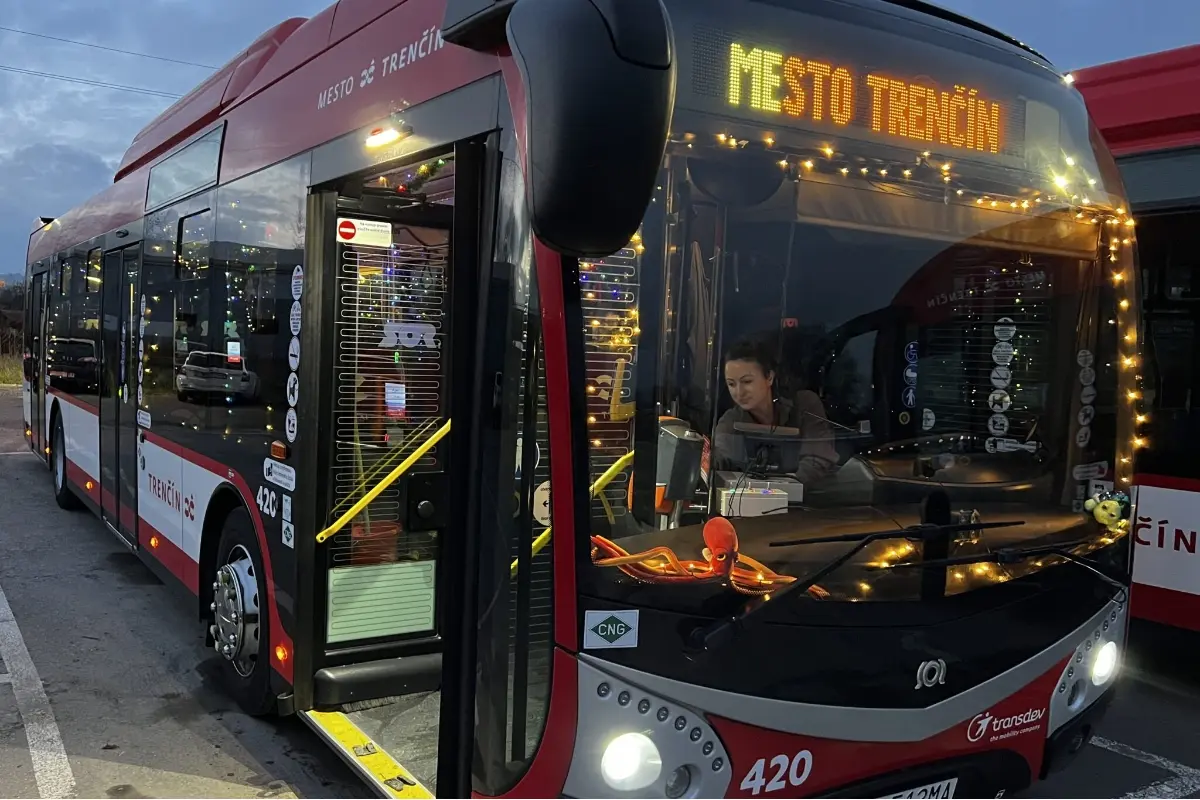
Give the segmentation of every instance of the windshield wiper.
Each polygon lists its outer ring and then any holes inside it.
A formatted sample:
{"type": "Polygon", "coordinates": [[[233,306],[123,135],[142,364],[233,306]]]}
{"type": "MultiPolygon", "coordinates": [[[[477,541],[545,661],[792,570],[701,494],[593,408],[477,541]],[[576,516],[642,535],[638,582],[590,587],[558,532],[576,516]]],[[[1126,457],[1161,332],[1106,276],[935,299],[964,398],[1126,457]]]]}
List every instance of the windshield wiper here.
{"type": "Polygon", "coordinates": [[[783,547],[816,544],[847,542],[861,542],[868,544],[875,541],[902,538],[908,538],[914,541],[921,541],[934,535],[1019,526],[1026,524],[1024,520],[984,523],[920,524],[897,529],[862,533],[854,533],[786,540],[769,543],[768,547],[783,547]]]}
{"type": "Polygon", "coordinates": [[[688,646],[694,650],[707,651],[728,643],[745,620],[759,611],[773,600],[777,600],[797,591],[807,591],[825,577],[838,569],[871,544],[878,541],[900,539],[922,542],[952,533],[1025,525],[1025,520],[985,523],[921,524],[897,529],[772,542],[769,547],[779,547],[826,543],[855,542],[854,546],[830,560],[803,579],[798,579],[776,592],[760,596],[749,602],[737,613],[697,628],[689,636],[688,646]]]}
{"type": "Polygon", "coordinates": [[[865,565],[866,569],[881,570],[960,566],[983,563],[994,563],[1002,566],[1016,564],[1034,557],[1044,555],[1057,555],[1089,571],[1111,587],[1117,590],[1113,596],[1127,592],[1127,587],[1131,578],[1128,574],[1111,575],[1090,559],[1075,555],[1070,550],[1089,543],[1093,540],[1089,538],[1053,545],[1042,545],[1019,548],[1015,547],[999,548],[991,552],[919,562],[904,562],[887,565],[865,565]]]}

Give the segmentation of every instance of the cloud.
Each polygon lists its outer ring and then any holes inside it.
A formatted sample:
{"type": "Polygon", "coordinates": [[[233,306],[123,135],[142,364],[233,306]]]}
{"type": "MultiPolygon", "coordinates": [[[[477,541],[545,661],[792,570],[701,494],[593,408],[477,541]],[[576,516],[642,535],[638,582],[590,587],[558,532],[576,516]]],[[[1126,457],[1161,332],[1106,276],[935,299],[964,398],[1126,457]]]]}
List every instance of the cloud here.
{"type": "MultiPolygon", "coordinates": [[[[0,250],[8,264],[23,264],[33,219],[39,215],[59,215],[110,185],[115,168],[136,133],[174,100],[0,71],[0,215],[0,250]]],[[[251,3],[240,0],[211,0],[201,3],[172,0],[140,0],[136,14],[113,13],[111,5],[88,0],[45,0],[36,4],[11,4],[0,24],[10,28],[214,66],[222,65],[267,29],[288,16],[316,14],[328,4],[327,0],[251,3]]],[[[209,70],[0,31],[0,66],[185,94],[211,74],[209,70]]]]}
{"type": "MultiPolygon", "coordinates": [[[[0,225],[0,249],[9,263],[22,263],[27,243],[28,225],[36,214],[59,213],[83,201],[111,181],[112,170],[137,131],[173,101],[0,71],[0,185],[7,199],[0,202],[6,214],[0,225]]],[[[290,16],[312,16],[333,0],[205,0],[119,0],[116,4],[82,0],[42,0],[36,3],[7,3],[1,24],[7,27],[205,64],[222,65],[269,27],[290,16]],[[113,13],[114,6],[136,5],[136,13],[113,13]]],[[[1152,12],[1130,13],[1127,0],[1053,0],[1000,3],[993,0],[939,0],[943,5],[977,18],[1035,46],[1066,69],[1189,43],[1200,23],[1200,4],[1192,0],[1154,0],[1152,12]]],[[[206,70],[0,31],[0,65],[183,94],[208,76],[206,70]]]]}
{"type": "Polygon", "coordinates": [[[0,169],[4,190],[0,195],[0,241],[20,253],[20,259],[5,258],[6,264],[23,263],[30,234],[37,216],[58,216],[80,201],[80,187],[101,188],[112,180],[113,164],[91,150],[68,144],[34,143],[0,156],[0,169]]]}

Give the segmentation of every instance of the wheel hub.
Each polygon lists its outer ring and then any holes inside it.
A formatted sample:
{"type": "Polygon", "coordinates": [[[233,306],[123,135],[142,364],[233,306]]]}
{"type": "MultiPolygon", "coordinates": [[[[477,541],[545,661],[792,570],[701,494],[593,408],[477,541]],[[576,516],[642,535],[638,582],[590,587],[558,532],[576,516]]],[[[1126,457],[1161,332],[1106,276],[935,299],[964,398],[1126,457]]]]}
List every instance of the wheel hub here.
{"type": "Polygon", "coordinates": [[[244,547],[238,545],[230,553],[225,564],[218,569],[213,584],[213,600],[210,607],[214,614],[214,624],[209,628],[214,640],[214,649],[230,662],[242,676],[247,676],[254,670],[259,648],[259,597],[253,562],[244,547]]]}

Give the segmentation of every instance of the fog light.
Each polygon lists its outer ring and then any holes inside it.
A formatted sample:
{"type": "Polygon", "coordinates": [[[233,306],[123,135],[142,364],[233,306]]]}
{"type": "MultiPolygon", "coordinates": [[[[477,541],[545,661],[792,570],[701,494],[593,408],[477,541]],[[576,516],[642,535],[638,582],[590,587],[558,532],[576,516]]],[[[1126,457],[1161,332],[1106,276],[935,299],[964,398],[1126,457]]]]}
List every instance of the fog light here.
{"type": "Polygon", "coordinates": [[[684,797],[690,789],[692,778],[691,769],[686,765],[678,768],[668,777],[664,789],[664,795],[672,800],[684,797]]]}
{"type": "Polygon", "coordinates": [[[662,769],[661,757],[657,747],[649,737],[641,733],[626,733],[615,738],[608,744],[603,753],[600,766],[601,775],[610,788],[619,791],[637,791],[648,787],[658,779],[662,769]]]}
{"type": "Polygon", "coordinates": [[[1098,686],[1103,685],[1113,676],[1117,668],[1119,649],[1115,642],[1109,641],[1098,648],[1094,655],[1091,667],[1091,678],[1093,683],[1098,686]]]}

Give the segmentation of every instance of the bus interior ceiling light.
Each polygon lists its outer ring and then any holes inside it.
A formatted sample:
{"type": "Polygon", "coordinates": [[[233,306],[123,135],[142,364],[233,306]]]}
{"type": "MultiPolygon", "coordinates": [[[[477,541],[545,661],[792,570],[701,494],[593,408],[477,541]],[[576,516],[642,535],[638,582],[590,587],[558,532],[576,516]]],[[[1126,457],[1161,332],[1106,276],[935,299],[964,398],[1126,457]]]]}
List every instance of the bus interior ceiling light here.
{"type": "Polygon", "coordinates": [[[1108,641],[1099,648],[1094,656],[1091,668],[1091,679],[1095,685],[1100,686],[1106,683],[1115,674],[1118,662],[1119,648],[1115,641],[1108,641]]]}
{"type": "Polygon", "coordinates": [[[619,791],[638,791],[650,786],[657,780],[662,770],[662,762],[659,750],[649,736],[639,732],[629,732],[616,737],[606,747],[601,758],[600,771],[605,782],[613,789],[619,791]]]}

